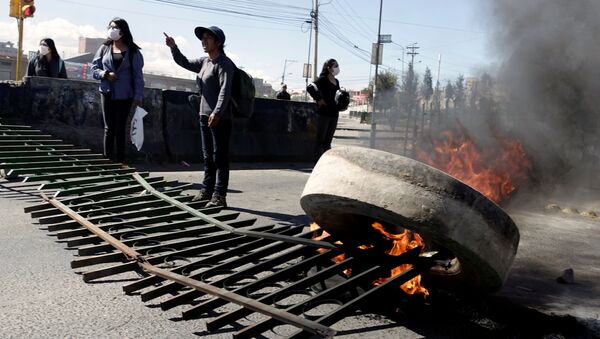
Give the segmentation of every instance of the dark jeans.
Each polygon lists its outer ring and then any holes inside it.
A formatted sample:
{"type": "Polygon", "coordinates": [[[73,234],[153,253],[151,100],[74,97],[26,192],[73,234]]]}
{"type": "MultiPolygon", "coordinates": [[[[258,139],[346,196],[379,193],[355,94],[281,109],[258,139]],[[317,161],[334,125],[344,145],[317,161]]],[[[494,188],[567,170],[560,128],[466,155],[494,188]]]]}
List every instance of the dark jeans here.
{"type": "Polygon", "coordinates": [[[230,119],[221,119],[215,127],[208,128],[208,116],[201,115],[200,120],[204,166],[204,175],[203,184],[208,191],[213,191],[223,196],[226,196],[229,179],[229,144],[232,128],[232,124],[230,119]]]}
{"type": "Polygon", "coordinates": [[[314,153],[315,159],[315,163],[323,153],[331,148],[331,143],[337,126],[338,118],[339,117],[321,115],[317,114],[317,124],[316,141],[314,153]]]}
{"type": "Polygon", "coordinates": [[[104,156],[116,162],[124,162],[126,126],[128,116],[131,109],[132,99],[115,100],[111,98],[111,92],[107,93],[101,93],[101,102],[104,125],[104,156]],[[116,142],[116,156],[115,153],[115,140],[116,142]]]}

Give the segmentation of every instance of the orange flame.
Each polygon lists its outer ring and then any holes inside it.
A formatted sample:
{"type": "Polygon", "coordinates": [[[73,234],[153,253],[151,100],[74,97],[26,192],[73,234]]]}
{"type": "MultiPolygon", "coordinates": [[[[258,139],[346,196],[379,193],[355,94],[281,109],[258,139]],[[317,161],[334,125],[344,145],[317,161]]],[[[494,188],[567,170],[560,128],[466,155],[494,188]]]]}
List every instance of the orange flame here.
{"type": "MultiPolygon", "coordinates": [[[[393,247],[385,253],[394,256],[398,256],[406,252],[419,246],[424,247],[424,242],[422,238],[419,234],[406,230],[400,234],[392,234],[384,230],[383,226],[379,223],[375,222],[371,226],[386,237],[393,241],[393,247]]],[[[424,294],[424,296],[429,296],[429,291],[421,285],[421,276],[419,275],[400,286],[407,294],[424,294]]],[[[407,264],[403,264],[391,270],[391,275],[387,278],[380,278],[373,282],[373,284],[377,285],[382,283],[393,277],[398,275],[410,268],[413,265],[407,264]]]]}
{"type": "MultiPolygon", "coordinates": [[[[424,242],[422,238],[419,234],[411,232],[407,230],[400,234],[393,234],[386,232],[380,223],[374,222],[371,226],[383,235],[393,241],[393,247],[384,253],[394,256],[398,256],[407,251],[415,248],[419,246],[424,246],[424,242]]],[[[429,295],[429,291],[421,286],[421,276],[419,275],[400,286],[407,294],[420,294],[429,295]]],[[[404,264],[395,268],[390,271],[390,276],[385,278],[379,278],[372,283],[378,285],[403,272],[412,266],[409,264],[404,264]]],[[[345,260],[345,254],[343,253],[331,259],[335,263],[345,260]]],[[[313,238],[315,240],[321,240],[330,235],[323,229],[322,234],[313,238]]],[[[310,223],[310,229],[314,231],[321,228],[315,223],[310,223]]],[[[363,250],[368,249],[373,247],[373,245],[360,245],[358,248],[363,250]]],[[[349,276],[352,274],[352,269],[350,267],[343,272],[349,276]]],[[[323,253],[327,249],[318,249],[319,253],[323,253]]],[[[342,244],[338,240],[337,244],[342,244]]]]}
{"type": "Polygon", "coordinates": [[[444,131],[442,140],[434,141],[433,150],[428,152],[420,148],[416,148],[416,158],[424,163],[441,170],[462,181],[497,203],[505,199],[516,190],[517,185],[527,179],[527,175],[532,165],[521,143],[517,140],[504,138],[500,136],[496,136],[499,146],[499,153],[493,149],[486,149],[487,153],[480,152],[473,141],[466,135],[451,131],[444,131]]]}

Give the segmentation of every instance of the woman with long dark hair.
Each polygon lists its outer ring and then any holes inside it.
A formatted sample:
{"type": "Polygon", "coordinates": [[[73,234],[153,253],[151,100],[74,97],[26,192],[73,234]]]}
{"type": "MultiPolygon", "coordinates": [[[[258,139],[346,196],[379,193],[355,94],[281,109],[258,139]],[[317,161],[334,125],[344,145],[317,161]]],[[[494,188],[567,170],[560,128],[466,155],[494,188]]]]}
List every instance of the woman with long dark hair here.
{"type": "Polygon", "coordinates": [[[180,66],[197,74],[196,80],[200,93],[200,125],[204,165],[204,172],[203,187],[193,200],[210,200],[205,206],[210,207],[227,207],[226,198],[229,179],[229,145],[232,128],[232,117],[231,92],[235,66],[231,60],[227,57],[224,50],[225,34],[219,27],[212,26],[210,27],[195,27],[195,36],[200,40],[204,51],[208,55],[198,59],[190,60],[181,53],[174,39],[165,33],[165,43],[171,50],[174,61],[180,66]]]}
{"type": "Polygon", "coordinates": [[[27,76],[38,76],[60,78],[66,79],[67,75],[64,61],[60,58],[53,40],[49,38],[45,38],[40,41],[37,55],[29,61],[27,73],[27,76]]]}
{"type": "Polygon", "coordinates": [[[335,97],[337,91],[340,90],[339,81],[335,78],[339,73],[339,65],[335,59],[328,59],[324,64],[321,72],[316,81],[308,85],[307,90],[311,97],[316,101],[318,106],[317,111],[317,127],[316,140],[314,152],[315,163],[323,153],[331,148],[331,144],[337,125],[339,114],[339,110],[336,104],[335,97]]]}
{"type": "Polygon", "coordinates": [[[113,161],[124,162],[125,144],[125,128],[128,116],[132,107],[141,106],[144,86],[143,71],[144,60],[139,47],[134,41],[129,26],[123,18],[114,18],[108,25],[108,37],[97,51],[92,63],[92,71],[94,79],[100,80],[101,105],[104,122],[104,155],[113,161]]]}

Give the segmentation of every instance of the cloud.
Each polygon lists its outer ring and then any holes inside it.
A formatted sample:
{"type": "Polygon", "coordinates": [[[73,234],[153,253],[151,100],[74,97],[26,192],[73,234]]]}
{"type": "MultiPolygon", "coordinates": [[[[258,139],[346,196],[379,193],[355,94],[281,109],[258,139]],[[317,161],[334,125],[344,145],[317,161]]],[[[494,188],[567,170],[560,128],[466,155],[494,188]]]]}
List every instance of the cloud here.
{"type": "MultiPolygon", "coordinates": [[[[73,24],[66,20],[61,18],[56,18],[51,20],[38,22],[31,22],[25,19],[24,27],[23,48],[24,52],[37,50],[39,42],[42,38],[53,38],[60,54],[69,57],[78,54],[78,41],[79,37],[86,37],[95,38],[107,36],[105,32],[101,31],[90,25],[82,25],[80,26],[73,24]]],[[[18,41],[13,41],[18,35],[17,26],[16,22],[12,23],[0,22],[0,40],[9,41],[16,43],[18,41]]]]}

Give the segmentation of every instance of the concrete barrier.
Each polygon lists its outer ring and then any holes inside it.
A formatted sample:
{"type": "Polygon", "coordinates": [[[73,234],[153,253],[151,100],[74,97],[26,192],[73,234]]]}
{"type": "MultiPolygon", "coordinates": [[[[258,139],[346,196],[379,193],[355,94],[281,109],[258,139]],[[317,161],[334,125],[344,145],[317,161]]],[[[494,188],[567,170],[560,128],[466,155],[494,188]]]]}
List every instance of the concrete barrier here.
{"type": "MultiPolygon", "coordinates": [[[[52,134],[65,141],[83,147],[89,148],[96,152],[102,152],[103,123],[97,82],[36,77],[26,77],[23,82],[0,82],[0,117],[30,125],[52,134]]],[[[231,145],[231,159],[242,161],[288,160],[301,161],[311,161],[315,136],[315,104],[307,103],[257,98],[255,104],[255,114],[250,118],[234,118],[231,145]]],[[[201,161],[201,144],[199,130],[198,116],[191,108],[188,102],[188,96],[193,93],[186,92],[145,88],[143,106],[149,113],[144,119],[145,144],[140,153],[127,141],[126,158],[130,160],[148,159],[154,161],[181,161],[196,162],[201,161]]]]}

